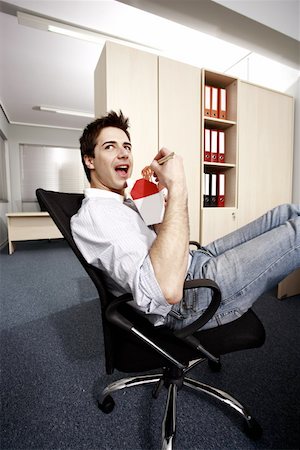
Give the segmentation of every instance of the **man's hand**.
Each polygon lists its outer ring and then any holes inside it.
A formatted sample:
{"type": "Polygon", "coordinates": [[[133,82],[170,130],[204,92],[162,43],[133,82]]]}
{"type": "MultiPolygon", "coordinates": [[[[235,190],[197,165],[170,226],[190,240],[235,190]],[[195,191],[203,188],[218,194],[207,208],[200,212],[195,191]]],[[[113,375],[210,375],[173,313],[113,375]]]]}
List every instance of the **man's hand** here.
{"type": "Polygon", "coordinates": [[[159,228],[158,235],[150,250],[150,257],[157,280],[168,303],[172,304],[177,303],[181,300],[183,293],[183,286],[186,275],[188,259],[189,245],[189,230],[187,200],[187,191],[186,182],[182,158],[175,154],[173,158],[161,165],[156,161],[171,153],[163,147],[156,156],[151,166],[159,182],[168,189],[168,199],[163,221],[159,228]]]}
{"type": "Polygon", "coordinates": [[[186,184],[184,171],[183,162],[181,157],[175,154],[171,159],[160,165],[157,161],[163,157],[168,156],[171,152],[165,148],[162,148],[156,156],[150,166],[154,173],[160,185],[161,185],[167,188],[169,192],[174,188],[179,188],[181,187],[186,189],[186,184]]]}

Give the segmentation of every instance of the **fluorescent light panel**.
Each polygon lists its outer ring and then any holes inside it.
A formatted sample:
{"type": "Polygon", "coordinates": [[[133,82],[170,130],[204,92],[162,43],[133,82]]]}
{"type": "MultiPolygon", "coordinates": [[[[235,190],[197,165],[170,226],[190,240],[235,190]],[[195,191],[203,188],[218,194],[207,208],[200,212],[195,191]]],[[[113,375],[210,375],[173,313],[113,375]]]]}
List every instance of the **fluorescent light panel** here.
{"type": "Polygon", "coordinates": [[[51,112],[55,113],[68,115],[75,116],[84,117],[93,118],[95,117],[94,114],[86,112],[73,110],[69,110],[62,108],[51,107],[45,106],[39,106],[38,108],[40,111],[51,112]]]}
{"type": "Polygon", "coordinates": [[[48,25],[48,31],[74,38],[82,40],[85,40],[90,42],[99,43],[103,44],[105,39],[99,35],[97,35],[80,31],[71,30],[65,28],[52,25],[48,25]]]}
{"type": "Polygon", "coordinates": [[[66,24],[62,22],[58,22],[50,20],[37,16],[22,12],[17,11],[18,24],[33,28],[56,33],[86,41],[102,44],[107,40],[114,42],[123,44],[125,43],[140,48],[150,50],[159,51],[159,49],[124,38],[103,32],[98,32],[90,31],[80,27],[72,26],[66,24]]]}

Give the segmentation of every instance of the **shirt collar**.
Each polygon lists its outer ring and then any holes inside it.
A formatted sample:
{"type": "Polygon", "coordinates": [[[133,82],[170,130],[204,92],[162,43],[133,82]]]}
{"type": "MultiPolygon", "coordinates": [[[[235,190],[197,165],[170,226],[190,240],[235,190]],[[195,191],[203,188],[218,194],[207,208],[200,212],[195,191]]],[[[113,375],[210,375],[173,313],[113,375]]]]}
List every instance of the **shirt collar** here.
{"type": "Polygon", "coordinates": [[[118,194],[114,192],[102,189],[96,188],[85,188],[84,190],[84,194],[86,198],[92,198],[96,197],[103,198],[108,198],[115,199],[120,202],[124,203],[124,199],[128,197],[125,192],[125,196],[118,194]]]}

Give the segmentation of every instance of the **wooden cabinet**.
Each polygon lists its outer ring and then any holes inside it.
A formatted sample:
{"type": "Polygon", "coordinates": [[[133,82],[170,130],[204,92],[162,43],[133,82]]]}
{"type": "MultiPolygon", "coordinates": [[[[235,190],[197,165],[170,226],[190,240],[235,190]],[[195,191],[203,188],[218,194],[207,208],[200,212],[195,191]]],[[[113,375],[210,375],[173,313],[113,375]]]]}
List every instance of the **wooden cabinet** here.
{"type": "Polygon", "coordinates": [[[284,94],[241,81],[239,83],[238,104],[239,152],[238,170],[239,174],[238,193],[238,226],[242,226],[277,205],[291,201],[292,185],[293,139],[293,98],[284,94]]]}
{"type": "Polygon", "coordinates": [[[291,201],[293,132],[293,98],[289,96],[218,73],[198,68],[139,50],[108,42],[104,47],[95,72],[95,111],[97,116],[104,114],[110,110],[121,110],[130,120],[135,166],[133,177],[140,178],[141,169],[151,161],[159,148],[164,146],[183,156],[186,171],[189,194],[189,204],[191,239],[200,241],[202,246],[228,233],[256,218],[277,204],[291,201]],[[225,200],[224,207],[205,207],[203,202],[205,173],[218,174],[225,173],[225,200]],[[226,118],[205,116],[204,91],[205,84],[226,90],[227,102],[226,118]],[[204,132],[206,128],[212,130],[223,131],[225,135],[225,159],[223,163],[206,161],[204,157],[204,132]]]}
{"type": "Polygon", "coordinates": [[[107,42],[103,49],[95,71],[95,114],[97,118],[111,110],[122,111],[125,116],[129,117],[131,138],[133,147],[134,167],[133,177],[139,178],[143,167],[151,162],[158,147],[158,81],[157,77],[158,65],[157,56],[130,47],[107,42]]]}
{"type": "Polygon", "coordinates": [[[166,147],[174,151],[182,156],[187,175],[187,183],[189,199],[190,235],[192,240],[199,241],[200,207],[200,118],[200,101],[195,101],[195,99],[200,100],[201,83],[200,78],[201,74],[198,68],[168,59],[160,57],[158,61],[159,66],[158,77],[159,91],[158,89],[159,144],[159,148],[166,147]]]}
{"type": "Polygon", "coordinates": [[[201,244],[205,245],[211,242],[219,237],[223,236],[231,232],[237,228],[237,212],[236,208],[224,207],[226,208],[208,208],[204,211],[201,212],[202,235],[201,244]]]}
{"type": "Polygon", "coordinates": [[[128,116],[132,125],[130,130],[133,147],[134,167],[133,178],[139,178],[143,167],[151,162],[158,150],[163,146],[168,148],[183,156],[187,173],[194,173],[187,177],[189,200],[191,239],[199,241],[200,205],[200,110],[201,73],[198,68],[128,47],[112,43],[107,43],[103,50],[95,71],[95,111],[96,117],[104,114],[110,110],[123,111],[124,115],[128,116]]]}

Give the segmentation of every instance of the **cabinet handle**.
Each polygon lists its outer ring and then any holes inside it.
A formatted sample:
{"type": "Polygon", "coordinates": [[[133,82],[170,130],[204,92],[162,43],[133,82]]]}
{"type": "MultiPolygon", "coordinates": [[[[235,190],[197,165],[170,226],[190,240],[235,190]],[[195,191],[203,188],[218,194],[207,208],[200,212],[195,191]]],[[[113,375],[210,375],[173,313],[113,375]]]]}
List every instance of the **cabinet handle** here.
{"type": "Polygon", "coordinates": [[[232,217],[235,221],[236,217],[236,213],[234,212],[232,212],[232,217]]]}

